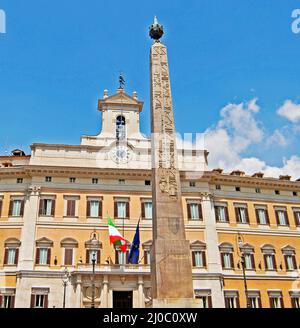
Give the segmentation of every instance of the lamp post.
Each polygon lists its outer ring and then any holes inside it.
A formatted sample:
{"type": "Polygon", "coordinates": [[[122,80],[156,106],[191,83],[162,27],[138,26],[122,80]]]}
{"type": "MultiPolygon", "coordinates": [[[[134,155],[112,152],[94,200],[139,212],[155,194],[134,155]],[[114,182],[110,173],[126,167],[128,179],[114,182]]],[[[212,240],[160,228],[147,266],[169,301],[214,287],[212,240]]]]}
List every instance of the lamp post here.
{"type": "Polygon", "coordinates": [[[246,277],[245,266],[245,255],[243,250],[244,242],[242,237],[239,233],[238,236],[238,242],[239,248],[241,252],[241,256],[240,254],[242,267],[243,275],[244,285],[246,300],[247,308],[251,308],[250,299],[249,301],[248,292],[247,281],[246,277]]]}
{"type": "Polygon", "coordinates": [[[91,247],[93,252],[92,255],[92,291],[91,304],[91,308],[95,308],[95,273],[96,255],[96,251],[97,253],[99,243],[96,232],[95,231],[92,233],[91,240],[91,247]]]}
{"type": "Polygon", "coordinates": [[[67,268],[65,268],[64,273],[62,279],[64,289],[63,298],[63,308],[65,308],[66,296],[66,288],[69,281],[69,272],[67,268]]]}

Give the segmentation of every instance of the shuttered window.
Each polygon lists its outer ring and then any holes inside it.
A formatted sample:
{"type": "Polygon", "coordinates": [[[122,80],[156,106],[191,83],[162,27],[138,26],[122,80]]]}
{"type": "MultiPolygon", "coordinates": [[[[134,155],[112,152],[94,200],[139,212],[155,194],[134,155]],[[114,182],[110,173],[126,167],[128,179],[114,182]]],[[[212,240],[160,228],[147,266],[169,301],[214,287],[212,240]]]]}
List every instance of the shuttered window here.
{"type": "Polygon", "coordinates": [[[215,206],[215,210],[216,222],[227,222],[229,221],[229,217],[228,210],[227,206],[215,206]]]}
{"type": "Polygon", "coordinates": [[[102,201],[98,200],[88,200],[87,203],[87,217],[91,217],[102,218],[102,201]]]}
{"type": "Polygon", "coordinates": [[[40,202],[39,211],[39,215],[42,216],[54,216],[55,206],[55,200],[53,199],[41,199],[40,202]]]}
{"type": "Polygon", "coordinates": [[[36,253],[36,264],[39,265],[50,265],[51,257],[51,249],[49,248],[37,248],[36,253]]]}
{"type": "Polygon", "coordinates": [[[66,248],[65,250],[64,259],[65,265],[73,265],[73,249],[71,248],[66,248]]]}
{"type": "Polygon", "coordinates": [[[24,200],[18,199],[12,199],[10,202],[9,212],[9,216],[15,217],[19,217],[23,216],[24,212],[24,200]]]}
{"type": "Polygon", "coordinates": [[[68,199],[67,202],[67,207],[66,216],[69,217],[75,217],[76,215],[76,200],[72,199],[68,199]]]}
{"type": "Polygon", "coordinates": [[[235,207],[236,217],[237,222],[240,223],[245,224],[249,223],[248,209],[245,207],[235,207]]]}
{"type": "Polygon", "coordinates": [[[202,209],[201,204],[197,203],[188,203],[187,206],[188,219],[191,220],[202,220],[202,209]]]}
{"type": "Polygon", "coordinates": [[[130,215],[129,208],[129,202],[123,201],[115,201],[114,206],[114,217],[116,218],[120,218],[129,219],[130,215]]]}
{"type": "Polygon", "coordinates": [[[147,219],[151,220],[152,218],[152,202],[150,201],[146,201],[141,203],[141,209],[142,217],[143,219],[147,219]]]}

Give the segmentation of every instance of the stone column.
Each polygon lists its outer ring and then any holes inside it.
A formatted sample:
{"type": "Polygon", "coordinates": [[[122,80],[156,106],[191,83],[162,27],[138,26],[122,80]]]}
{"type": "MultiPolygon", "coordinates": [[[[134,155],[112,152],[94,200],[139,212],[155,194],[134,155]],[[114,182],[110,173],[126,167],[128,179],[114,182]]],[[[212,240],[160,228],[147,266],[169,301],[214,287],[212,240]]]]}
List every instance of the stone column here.
{"type": "Polygon", "coordinates": [[[81,277],[77,277],[76,286],[76,308],[81,308],[81,304],[82,290],[82,286],[81,277]]]}
{"type": "Polygon", "coordinates": [[[38,186],[31,186],[28,191],[28,194],[25,200],[24,215],[23,219],[24,221],[21,234],[21,242],[19,260],[18,266],[18,270],[33,270],[34,268],[35,241],[36,237],[36,225],[38,216],[39,198],[41,188],[38,186]]]}
{"type": "Polygon", "coordinates": [[[105,274],[103,278],[102,295],[102,307],[104,308],[108,308],[108,276],[106,275],[105,274]]]}
{"type": "Polygon", "coordinates": [[[144,294],[143,289],[144,291],[144,285],[143,276],[139,276],[138,279],[138,300],[139,308],[144,308],[145,306],[144,294]]]}
{"type": "Polygon", "coordinates": [[[212,302],[214,307],[225,307],[223,293],[220,280],[222,276],[222,269],[220,255],[218,245],[219,245],[215,215],[213,199],[213,194],[208,192],[200,193],[202,200],[202,207],[205,226],[205,239],[207,250],[207,269],[209,274],[213,274],[216,278],[211,280],[212,298],[212,302]]]}

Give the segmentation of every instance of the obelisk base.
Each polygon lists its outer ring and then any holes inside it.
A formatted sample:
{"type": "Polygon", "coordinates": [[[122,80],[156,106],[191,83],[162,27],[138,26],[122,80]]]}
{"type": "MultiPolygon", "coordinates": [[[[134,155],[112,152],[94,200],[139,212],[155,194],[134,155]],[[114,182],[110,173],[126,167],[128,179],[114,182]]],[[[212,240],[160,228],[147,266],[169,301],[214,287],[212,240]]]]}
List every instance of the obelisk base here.
{"type": "Polygon", "coordinates": [[[153,299],[152,302],[152,308],[200,308],[200,301],[199,299],[187,298],[181,298],[175,299],[153,299]]]}

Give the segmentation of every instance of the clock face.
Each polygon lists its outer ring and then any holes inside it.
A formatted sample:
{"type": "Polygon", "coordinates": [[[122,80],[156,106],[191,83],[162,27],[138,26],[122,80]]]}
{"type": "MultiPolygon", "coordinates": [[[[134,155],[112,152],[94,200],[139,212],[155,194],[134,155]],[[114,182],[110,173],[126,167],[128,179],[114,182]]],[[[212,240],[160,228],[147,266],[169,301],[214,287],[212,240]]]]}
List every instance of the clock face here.
{"type": "Polygon", "coordinates": [[[112,149],[110,153],[111,159],[117,163],[126,163],[130,161],[132,157],[132,153],[127,146],[116,146],[116,147],[112,149]]]}

